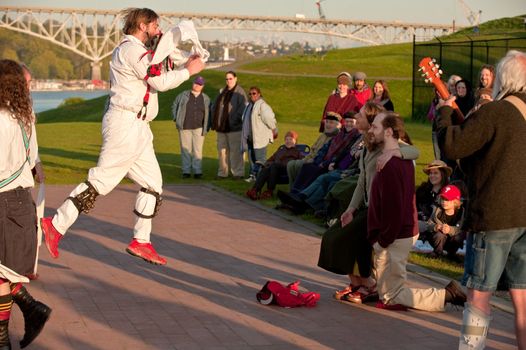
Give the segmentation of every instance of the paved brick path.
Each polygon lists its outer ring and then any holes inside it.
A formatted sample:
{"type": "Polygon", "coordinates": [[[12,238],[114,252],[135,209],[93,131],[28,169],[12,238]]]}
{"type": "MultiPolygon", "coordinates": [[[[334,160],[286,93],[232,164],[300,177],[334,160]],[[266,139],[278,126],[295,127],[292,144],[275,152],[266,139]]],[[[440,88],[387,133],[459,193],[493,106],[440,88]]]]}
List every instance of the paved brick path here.
{"type": "MultiPolygon", "coordinates": [[[[383,311],[370,306],[343,304],[332,299],[332,291],[343,286],[346,280],[316,267],[320,239],[305,226],[259,208],[241,199],[204,186],[166,186],[162,210],[154,222],[152,241],[161,254],[167,257],[168,265],[164,267],[153,266],[127,254],[124,250],[131,238],[132,210],[137,188],[133,186],[120,186],[107,197],[100,197],[92,214],[81,216],[61,243],[60,259],[52,260],[46,249],[42,246],[39,272],[42,278],[29,286],[33,294],[54,308],[52,317],[41,336],[31,345],[30,349],[294,349],[456,349],[461,311],[453,309],[440,313],[383,311]],[[288,282],[300,279],[304,288],[321,293],[321,300],[315,308],[286,309],[259,305],[255,299],[255,294],[268,278],[288,282]]],[[[513,315],[495,310],[488,343],[488,349],[514,349],[513,315]]],[[[72,186],[47,186],[47,214],[56,208],[71,190],[72,186]]],[[[10,335],[16,350],[23,331],[23,322],[20,312],[15,308],[10,335]]],[[[425,286],[434,283],[411,272],[410,285],[425,286]]]]}

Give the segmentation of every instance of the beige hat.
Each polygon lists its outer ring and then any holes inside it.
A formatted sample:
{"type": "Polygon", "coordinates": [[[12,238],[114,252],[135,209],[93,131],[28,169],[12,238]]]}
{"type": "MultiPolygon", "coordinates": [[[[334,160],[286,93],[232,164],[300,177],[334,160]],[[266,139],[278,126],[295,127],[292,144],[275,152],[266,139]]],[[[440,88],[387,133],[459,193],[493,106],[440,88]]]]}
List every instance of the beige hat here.
{"type": "Polygon", "coordinates": [[[437,169],[444,168],[447,174],[447,178],[448,177],[452,174],[452,168],[450,167],[444,162],[440,160],[434,160],[423,169],[423,172],[428,175],[429,175],[431,169],[437,169]]]}

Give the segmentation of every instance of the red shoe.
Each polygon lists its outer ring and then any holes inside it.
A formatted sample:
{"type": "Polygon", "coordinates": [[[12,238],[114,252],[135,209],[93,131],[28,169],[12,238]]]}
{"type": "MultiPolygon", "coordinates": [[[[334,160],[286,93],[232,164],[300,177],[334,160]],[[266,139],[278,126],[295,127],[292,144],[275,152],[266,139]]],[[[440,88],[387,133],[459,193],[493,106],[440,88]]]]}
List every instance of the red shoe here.
{"type": "Polygon", "coordinates": [[[151,243],[140,243],[135,239],[133,239],[126,249],[128,253],[134,256],[139,257],[148,262],[157,265],[164,265],[168,262],[165,259],[158,255],[156,251],[153,247],[151,243]]]}
{"type": "Polygon", "coordinates": [[[59,242],[64,236],[58,232],[54,227],[52,223],[52,217],[45,217],[41,219],[41,224],[42,232],[44,233],[45,241],[46,246],[51,256],[55,259],[59,257],[58,246],[59,242]]]}
{"type": "Polygon", "coordinates": [[[264,200],[271,199],[273,196],[273,191],[271,190],[267,190],[263,192],[262,192],[260,196],[260,199],[264,200]]]}
{"type": "Polygon", "coordinates": [[[384,309],[394,311],[406,311],[409,309],[405,306],[400,304],[393,304],[391,305],[385,304],[380,300],[379,300],[376,305],[376,308],[384,309]]]}
{"type": "Polygon", "coordinates": [[[258,198],[258,194],[255,188],[252,188],[248,190],[247,189],[246,196],[253,200],[257,200],[258,198]]]}

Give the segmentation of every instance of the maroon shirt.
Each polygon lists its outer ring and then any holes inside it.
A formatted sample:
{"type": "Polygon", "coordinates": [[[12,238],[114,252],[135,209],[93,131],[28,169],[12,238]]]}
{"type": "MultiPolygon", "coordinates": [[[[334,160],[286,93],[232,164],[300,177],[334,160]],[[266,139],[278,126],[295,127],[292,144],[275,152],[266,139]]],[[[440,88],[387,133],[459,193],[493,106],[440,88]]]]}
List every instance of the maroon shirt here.
{"type": "Polygon", "coordinates": [[[393,157],[384,167],[381,171],[376,173],[371,185],[368,213],[368,239],[371,244],[377,242],[384,248],[386,248],[397,239],[404,238],[408,238],[418,234],[417,215],[415,201],[415,179],[414,166],[412,161],[393,157]]]}
{"type": "Polygon", "coordinates": [[[330,95],[328,99],[324,109],[320,126],[319,132],[323,132],[325,126],[324,121],[328,112],[335,112],[339,114],[343,117],[344,114],[349,111],[359,112],[359,111],[362,106],[356,97],[350,93],[349,93],[343,98],[337,93],[330,95]]]}

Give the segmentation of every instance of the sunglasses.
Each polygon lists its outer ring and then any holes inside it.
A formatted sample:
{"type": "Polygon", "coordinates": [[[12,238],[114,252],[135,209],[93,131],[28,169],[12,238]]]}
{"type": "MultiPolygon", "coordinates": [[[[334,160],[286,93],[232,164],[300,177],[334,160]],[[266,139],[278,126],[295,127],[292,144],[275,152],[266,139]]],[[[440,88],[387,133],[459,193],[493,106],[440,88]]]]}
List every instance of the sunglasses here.
{"type": "Polygon", "coordinates": [[[255,96],[253,95],[258,95],[258,93],[256,92],[250,92],[249,95],[255,96]]]}

